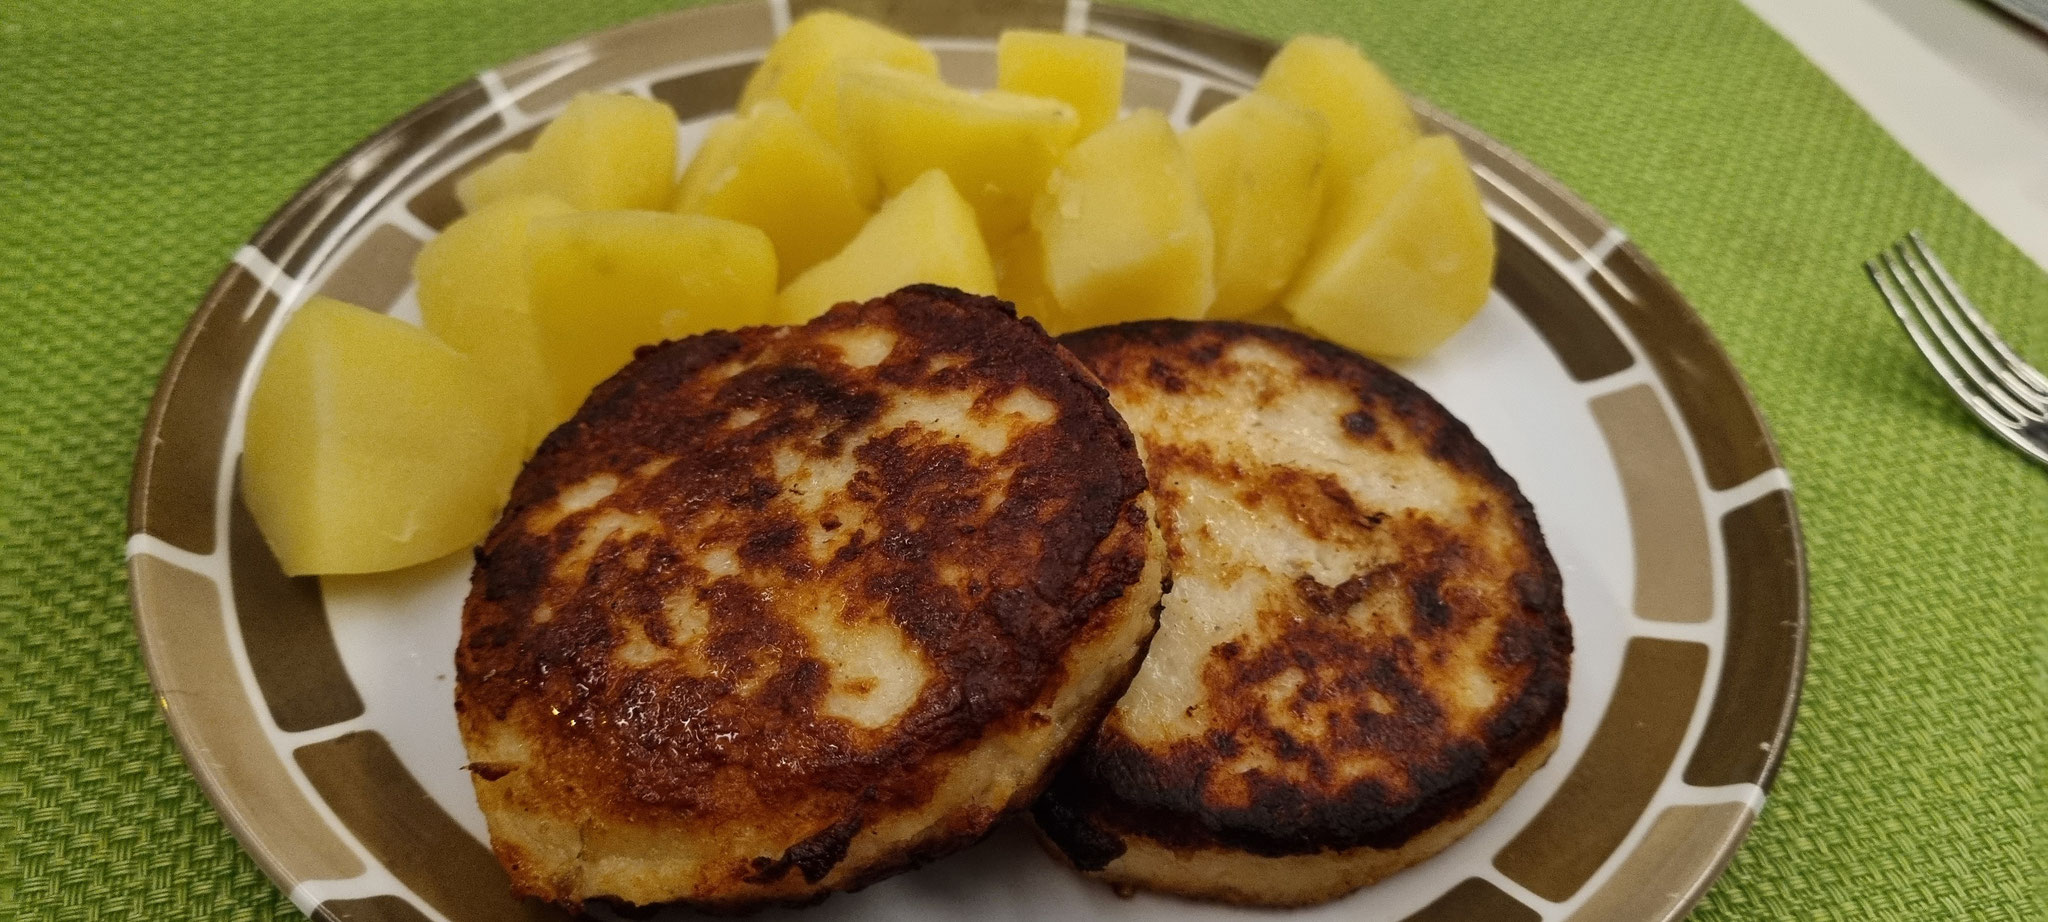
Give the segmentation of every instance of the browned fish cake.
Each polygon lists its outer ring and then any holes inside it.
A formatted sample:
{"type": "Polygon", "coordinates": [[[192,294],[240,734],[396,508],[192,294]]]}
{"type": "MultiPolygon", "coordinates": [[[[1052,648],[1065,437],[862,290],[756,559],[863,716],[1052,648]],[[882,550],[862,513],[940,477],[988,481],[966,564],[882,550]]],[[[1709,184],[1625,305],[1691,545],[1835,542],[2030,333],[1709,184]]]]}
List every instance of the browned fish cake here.
{"type": "Polygon", "coordinates": [[[515,892],[575,908],[589,900],[741,910],[772,902],[801,903],[869,883],[976,841],[1003,813],[1024,806],[1127,682],[1155,625],[1164,556],[1136,443],[1087,369],[1002,301],[916,285],[864,304],[842,304],[809,325],[712,333],[645,349],[546,440],[517,481],[506,513],[478,552],[458,656],[457,709],[480,805],[515,892]]]}
{"type": "Polygon", "coordinates": [[[1333,899],[1438,852],[1491,813],[1553,750],[1566,696],[1571,638],[1558,575],[1528,503],[1465,427],[1407,379],[1339,347],[1284,330],[1237,323],[1158,321],[1080,331],[1061,339],[1109,386],[1114,403],[1144,444],[1174,581],[1163,602],[1160,626],[1136,680],[1033,809],[1041,834],[1075,866],[1113,884],[1247,904],[1302,905],[1333,899]]]}

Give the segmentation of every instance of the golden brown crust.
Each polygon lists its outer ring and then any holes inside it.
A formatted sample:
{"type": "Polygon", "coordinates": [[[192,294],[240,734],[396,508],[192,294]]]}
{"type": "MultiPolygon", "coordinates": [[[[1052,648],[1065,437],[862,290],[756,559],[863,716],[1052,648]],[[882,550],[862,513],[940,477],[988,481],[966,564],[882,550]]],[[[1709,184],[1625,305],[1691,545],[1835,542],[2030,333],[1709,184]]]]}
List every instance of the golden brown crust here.
{"type": "Polygon", "coordinates": [[[1104,688],[1081,705],[1092,712],[1113,696],[1114,677],[1133,668],[1158,597],[1142,580],[1160,566],[1135,442],[1088,371],[1002,302],[926,285],[862,304],[842,304],[809,326],[720,332],[646,348],[545,441],[518,480],[503,518],[479,551],[458,654],[457,709],[496,846],[520,892],[572,905],[595,896],[738,909],[852,887],[970,842],[1042,784],[1040,776],[971,785],[954,775],[976,747],[1015,738],[1063,748],[1078,736],[1070,685],[1104,688]],[[647,830],[665,831],[695,849],[690,880],[607,893],[583,851],[635,851],[647,830]],[[903,831],[887,819],[937,811],[925,825],[903,831]]]}
{"type": "MultiPolygon", "coordinates": [[[[1361,849],[1397,850],[1486,801],[1497,780],[1553,736],[1565,705],[1571,643],[1559,577],[1528,502],[1464,425],[1408,380],[1347,350],[1288,331],[1239,323],[1152,321],[1081,331],[1061,340],[1096,372],[1148,449],[1148,464],[1173,567],[1211,573],[1219,586],[1262,580],[1274,586],[1238,616],[1237,633],[1199,646],[1186,727],[1141,726],[1137,704],[1121,704],[1033,808],[1039,827],[1078,867],[1101,870],[1124,853],[1128,839],[1191,852],[1222,849],[1275,858],[1361,849]],[[1221,502],[1253,520],[1286,528],[1292,540],[1341,551],[1349,569],[1335,577],[1307,575],[1312,566],[1269,557],[1247,562],[1216,550],[1251,538],[1209,533],[1217,517],[1188,511],[1195,502],[1221,502]],[[1283,416],[1300,431],[1256,447],[1236,434],[1283,416]],[[1394,487],[1367,496],[1361,486],[1383,473],[1394,487]],[[1401,489],[1430,500],[1408,503],[1401,489]]],[[[1126,702],[1161,694],[1173,677],[1152,678],[1150,663],[1126,702]]],[[[1170,594],[1155,651],[1176,628],[1176,603],[1170,594]]],[[[1182,620],[1231,622],[1215,612],[1182,612],[1182,620]]]]}
{"type": "MultiPolygon", "coordinates": [[[[1138,836],[1126,840],[1127,849],[1112,864],[1090,874],[1114,887],[1143,887],[1187,897],[1255,907],[1304,907],[1327,902],[1385,878],[1443,850],[1493,815],[1531,774],[1543,766],[1554,751],[1559,735],[1555,730],[1533,750],[1511,765],[1482,802],[1391,849],[1366,847],[1273,857],[1218,846],[1193,849],[1175,849],[1138,836]]],[[[1058,857],[1066,857],[1041,831],[1040,841],[1058,857]]]]}

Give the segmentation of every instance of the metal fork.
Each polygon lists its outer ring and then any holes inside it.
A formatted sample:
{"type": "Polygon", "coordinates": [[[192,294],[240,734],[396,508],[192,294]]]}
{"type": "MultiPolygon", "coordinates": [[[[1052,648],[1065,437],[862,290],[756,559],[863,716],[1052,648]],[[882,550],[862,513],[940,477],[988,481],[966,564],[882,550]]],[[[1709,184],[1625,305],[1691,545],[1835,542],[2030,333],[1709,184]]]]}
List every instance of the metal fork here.
{"type": "Polygon", "coordinates": [[[1918,349],[1970,412],[2002,439],[2043,465],[2048,465],[2048,377],[2021,359],[1987,322],[1916,230],[1865,264],[1869,275],[1918,349]]]}

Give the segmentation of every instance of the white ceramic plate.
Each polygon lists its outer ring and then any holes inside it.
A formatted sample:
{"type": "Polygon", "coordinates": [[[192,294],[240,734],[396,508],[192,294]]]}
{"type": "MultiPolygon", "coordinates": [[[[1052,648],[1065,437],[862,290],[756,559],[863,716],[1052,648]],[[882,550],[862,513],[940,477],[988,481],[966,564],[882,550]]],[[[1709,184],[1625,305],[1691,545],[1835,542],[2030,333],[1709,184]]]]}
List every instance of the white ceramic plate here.
{"type": "MultiPolygon", "coordinates": [[[[1441,855],[1366,890],[1296,917],[1370,920],[1646,920],[1683,916],[1725,865],[1761,806],[1791,725],[1805,648],[1805,580],[1789,483],[1738,376],[1687,304],[1621,233],[1549,178],[1478,132],[1418,101],[1426,126],[1456,136],[1473,159],[1501,247],[1495,294],[1471,325],[1427,359],[1396,365],[1467,423],[1530,497],[1562,572],[1578,650],[1557,754],[1492,818],[1441,855]]],[[[484,920],[558,915],[513,899],[487,848],[452,710],[453,656],[470,565],[466,554],[394,574],[315,581],[282,575],[234,490],[246,401],[273,334],[295,306],[319,292],[416,320],[409,265],[423,242],[457,216],[453,180],[500,150],[522,146],[576,91],[610,88],[651,95],[679,111],[686,154],[733,101],[748,70],[803,3],[754,1],[672,13],[576,41],[478,75],[364,141],[287,204],[233,260],[191,322],[157,392],[135,472],[129,556],[138,632],[168,719],[194,771],[236,835],[300,908],[321,919],[484,920]]],[[[1273,49],[1269,42],[1170,17],[1104,5],[872,2],[853,8],[927,39],[956,84],[993,83],[993,36],[1008,25],[1087,31],[1131,44],[1126,105],[1165,109],[1179,126],[1247,90],[1273,49]]],[[[807,911],[805,919],[1239,918],[1249,911],[1143,895],[1127,900],[1062,868],[1013,823],[969,851],[807,911]]]]}

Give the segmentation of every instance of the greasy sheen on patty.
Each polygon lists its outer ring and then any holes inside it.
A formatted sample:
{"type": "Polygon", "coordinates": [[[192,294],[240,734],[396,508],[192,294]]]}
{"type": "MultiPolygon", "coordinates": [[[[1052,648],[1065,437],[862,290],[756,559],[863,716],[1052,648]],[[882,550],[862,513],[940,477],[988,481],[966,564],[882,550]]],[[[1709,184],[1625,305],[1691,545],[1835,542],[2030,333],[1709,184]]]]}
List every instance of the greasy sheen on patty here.
{"type": "Polygon", "coordinates": [[[1388,369],[1336,346],[1277,328],[1218,322],[1150,321],[1082,331],[1061,340],[1098,374],[1144,447],[1174,580],[1141,672],[1102,724],[1034,807],[1043,837],[1078,868],[1113,884],[1247,904],[1302,905],[1332,899],[1436,853],[1486,817],[1550,755],[1565,703],[1572,642],[1558,574],[1528,503],[1467,428],[1416,386],[1388,369]]]}
{"type": "Polygon", "coordinates": [[[457,711],[478,799],[515,892],[577,909],[587,900],[741,910],[771,903],[802,903],[866,884],[970,844],[1031,799],[1127,682],[1155,625],[1165,558],[1136,442],[1089,371],[1003,302],[929,285],[842,306],[807,325],[713,333],[646,348],[545,441],[518,479],[505,514],[478,552],[458,653],[457,711]]]}

